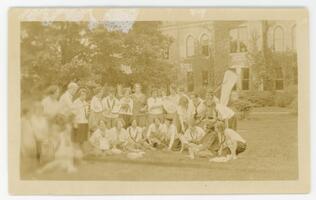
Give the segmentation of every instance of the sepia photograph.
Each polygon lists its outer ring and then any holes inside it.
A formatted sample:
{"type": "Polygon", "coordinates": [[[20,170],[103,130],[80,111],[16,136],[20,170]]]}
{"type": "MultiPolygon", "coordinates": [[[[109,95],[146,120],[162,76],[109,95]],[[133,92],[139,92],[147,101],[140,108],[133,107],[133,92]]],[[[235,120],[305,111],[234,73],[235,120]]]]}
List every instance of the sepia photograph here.
{"type": "MultiPolygon", "coordinates": [[[[300,22],[293,17],[259,19],[242,17],[233,19],[206,17],[207,9],[197,9],[177,10],[177,15],[185,13],[195,19],[150,18],[145,19],[132,10],[115,12],[98,10],[95,17],[91,17],[91,12],[41,11],[29,9],[21,13],[18,25],[18,53],[11,59],[19,59],[17,69],[18,99],[19,132],[15,134],[18,139],[11,143],[19,154],[16,158],[19,180],[35,182],[49,181],[95,181],[144,182],[177,181],[181,182],[202,181],[266,181],[296,181],[300,179],[299,158],[301,134],[309,134],[299,132],[300,101],[299,69],[309,66],[300,66],[298,36],[300,22]],[[38,15],[47,17],[34,20],[38,15]],[[58,17],[63,14],[63,21],[58,17]]],[[[169,13],[177,9],[160,9],[169,13]]]]}

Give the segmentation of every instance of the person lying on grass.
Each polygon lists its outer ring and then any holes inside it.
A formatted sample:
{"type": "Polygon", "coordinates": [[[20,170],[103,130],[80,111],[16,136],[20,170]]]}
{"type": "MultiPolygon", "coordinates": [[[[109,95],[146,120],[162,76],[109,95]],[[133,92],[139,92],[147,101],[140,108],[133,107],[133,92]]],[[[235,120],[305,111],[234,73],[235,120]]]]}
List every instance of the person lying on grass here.
{"type": "Polygon", "coordinates": [[[57,115],[54,121],[54,124],[59,134],[57,144],[57,148],[55,153],[54,160],[48,163],[38,170],[37,169],[37,173],[42,173],[53,170],[60,170],[65,171],[69,173],[75,172],[78,170],[75,166],[75,161],[80,161],[82,158],[82,152],[78,149],[76,149],[71,140],[71,123],[69,122],[68,121],[64,115],[57,115]]]}
{"type": "Polygon", "coordinates": [[[225,124],[222,122],[221,122],[215,127],[215,131],[221,133],[222,135],[223,140],[221,143],[218,153],[219,156],[226,156],[227,161],[228,160],[232,160],[237,159],[237,155],[245,151],[247,147],[247,143],[246,142],[237,132],[230,128],[225,128],[225,124]]]}

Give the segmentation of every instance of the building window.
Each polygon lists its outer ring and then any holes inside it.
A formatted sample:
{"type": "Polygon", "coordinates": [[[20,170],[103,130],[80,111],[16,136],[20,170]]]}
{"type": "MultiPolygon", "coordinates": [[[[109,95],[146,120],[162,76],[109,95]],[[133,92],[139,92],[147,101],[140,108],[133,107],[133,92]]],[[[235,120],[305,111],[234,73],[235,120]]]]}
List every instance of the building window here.
{"type": "Polygon", "coordinates": [[[292,28],[291,32],[291,36],[292,48],[293,50],[296,49],[296,26],[295,24],[292,28]]]}
{"type": "Polygon", "coordinates": [[[283,72],[281,67],[279,67],[276,69],[276,73],[275,88],[277,90],[282,90],[284,89],[284,85],[283,72]]]}
{"type": "Polygon", "coordinates": [[[230,52],[233,53],[243,52],[247,52],[247,37],[248,39],[247,27],[239,27],[230,30],[230,52]]]}
{"type": "Polygon", "coordinates": [[[187,88],[189,92],[192,92],[194,89],[194,79],[193,72],[187,72],[187,88]]]}
{"type": "Polygon", "coordinates": [[[187,57],[191,57],[194,56],[195,52],[194,38],[190,35],[189,35],[186,40],[186,55],[187,57]]]}
{"type": "Polygon", "coordinates": [[[249,90],[250,80],[250,75],[249,68],[241,68],[242,72],[241,70],[242,74],[242,81],[241,86],[242,90],[249,90]]]}
{"type": "Polygon", "coordinates": [[[203,57],[204,56],[209,56],[209,37],[205,34],[203,34],[200,40],[200,43],[203,57]]]}
{"type": "Polygon", "coordinates": [[[284,33],[283,29],[279,26],[275,28],[273,34],[273,47],[274,51],[284,51],[284,33]]]}

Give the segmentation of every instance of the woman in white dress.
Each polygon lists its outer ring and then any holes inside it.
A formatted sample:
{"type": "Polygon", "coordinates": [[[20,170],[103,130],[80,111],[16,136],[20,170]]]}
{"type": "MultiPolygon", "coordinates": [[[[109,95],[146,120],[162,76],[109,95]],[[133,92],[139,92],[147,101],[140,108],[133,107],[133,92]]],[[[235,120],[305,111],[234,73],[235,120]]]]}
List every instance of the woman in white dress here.
{"type": "Polygon", "coordinates": [[[89,128],[92,132],[93,131],[97,128],[98,124],[98,122],[102,119],[103,115],[103,106],[101,100],[102,102],[103,91],[101,87],[97,87],[94,92],[95,96],[92,99],[90,103],[89,123],[89,128]]]}

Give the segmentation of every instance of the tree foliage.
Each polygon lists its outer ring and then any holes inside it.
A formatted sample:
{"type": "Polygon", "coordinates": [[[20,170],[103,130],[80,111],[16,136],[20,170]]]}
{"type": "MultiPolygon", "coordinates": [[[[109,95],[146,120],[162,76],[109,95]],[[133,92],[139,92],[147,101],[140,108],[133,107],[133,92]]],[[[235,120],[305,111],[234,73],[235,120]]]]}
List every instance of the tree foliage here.
{"type": "Polygon", "coordinates": [[[146,86],[172,82],[175,78],[175,67],[164,58],[165,51],[172,42],[172,39],[162,34],[159,30],[160,22],[143,22],[139,21],[134,23],[131,29],[127,32],[114,29],[109,30],[105,24],[99,24],[92,29],[88,22],[53,22],[49,23],[35,22],[23,22],[21,26],[21,77],[22,95],[28,95],[41,91],[50,84],[57,84],[63,87],[70,81],[77,81],[83,85],[92,85],[101,84],[114,85],[118,83],[128,85],[138,82],[146,86]],[[124,71],[124,66],[130,71],[124,71]]]}

